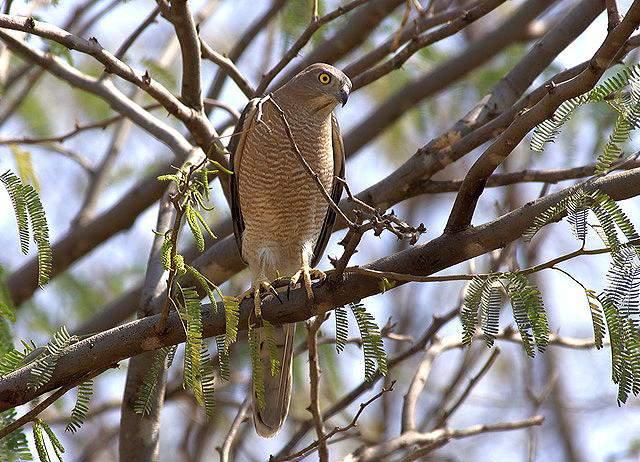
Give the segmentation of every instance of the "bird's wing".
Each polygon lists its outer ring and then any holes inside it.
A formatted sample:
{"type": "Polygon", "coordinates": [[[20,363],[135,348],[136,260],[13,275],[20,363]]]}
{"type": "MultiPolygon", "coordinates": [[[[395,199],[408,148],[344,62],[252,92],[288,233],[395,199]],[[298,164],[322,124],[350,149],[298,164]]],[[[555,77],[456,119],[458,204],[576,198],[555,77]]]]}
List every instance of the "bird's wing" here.
{"type": "MultiPolygon", "coordinates": [[[[332,114],[332,139],[334,163],[334,176],[330,195],[334,203],[338,204],[342,195],[343,188],[343,184],[335,179],[336,175],[344,180],[345,166],[345,155],[343,142],[339,126],[334,114],[332,114]]],[[[332,233],[334,224],[336,219],[336,213],[332,208],[328,206],[327,211],[318,239],[315,244],[313,251],[312,267],[315,267],[320,259],[327,245],[329,239],[332,233]]]]}
{"type": "Polygon", "coordinates": [[[254,121],[259,98],[255,98],[249,101],[242,113],[227,147],[230,154],[230,161],[229,163],[233,170],[233,174],[229,175],[231,200],[231,210],[234,233],[241,258],[242,256],[242,236],[245,227],[240,204],[238,181],[239,181],[239,168],[242,157],[246,136],[254,121]]]}

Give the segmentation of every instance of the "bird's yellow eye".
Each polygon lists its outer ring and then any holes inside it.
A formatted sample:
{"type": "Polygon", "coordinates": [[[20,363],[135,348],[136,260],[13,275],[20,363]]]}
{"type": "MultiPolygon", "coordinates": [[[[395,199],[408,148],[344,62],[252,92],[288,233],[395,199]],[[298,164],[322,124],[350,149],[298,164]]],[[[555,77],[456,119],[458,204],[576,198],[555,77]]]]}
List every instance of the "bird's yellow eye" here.
{"type": "Polygon", "coordinates": [[[331,77],[328,73],[324,72],[323,72],[319,74],[318,78],[320,82],[320,83],[325,84],[325,85],[330,83],[331,81],[331,77]]]}

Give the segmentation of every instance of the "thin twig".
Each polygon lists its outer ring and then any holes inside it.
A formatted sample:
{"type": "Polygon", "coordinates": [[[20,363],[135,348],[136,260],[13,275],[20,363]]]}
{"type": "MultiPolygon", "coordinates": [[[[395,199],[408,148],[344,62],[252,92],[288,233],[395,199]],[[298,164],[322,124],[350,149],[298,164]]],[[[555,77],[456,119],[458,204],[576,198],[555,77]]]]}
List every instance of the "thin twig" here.
{"type": "MultiPolygon", "coordinates": [[[[410,42],[391,58],[383,63],[379,64],[357,76],[352,79],[354,90],[367,85],[379,79],[395,69],[399,69],[411,56],[423,48],[456,33],[473,22],[486,15],[500,6],[506,0],[485,0],[472,8],[456,19],[450,22],[446,25],[432,32],[412,38],[410,42]]],[[[397,37],[399,42],[400,36],[397,37]]]]}
{"type": "Polygon", "coordinates": [[[477,374],[472,377],[463,391],[456,401],[452,405],[442,412],[436,423],[436,428],[445,425],[450,416],[458,409],[467,398],[470,393],[473,389],[486,374],[495,362],[500,352],[500,348],[494,348],[489,357],[477,374]]]}
{"type": "Polygon", "coordinates": [[[609,33],[618,26],[621,20],[616,0],[605,0],[605,4],[607,13],[608,21],[608,25],[607,29],[609,33]]]}
{"type": "Polygon", "coordinates": [[[296,41],[287,51],[278,63],[269,71],[264,75],[255,91],[254,96],[260,96],[265,92],[272,81],[298,54],[301,49],[306,45],[316,31],[321,27],[331,21],[347,13],[357,7],[365,3],[370,0],[354,0],[344,5],[339,7],[327,14],[321,17],[317,17],[313,20],[309,24],[296,41]]]}
{"type": "MultiPolygon", "coordinates": [[[[383,279],[405,282],[438,282],[461,281],[467,281],[479,277],[486,277],[497,274],[495,273],[463,274],[458,274],[438,276],[418,276],[393,272],[383,272],[357,266],[344,269],[346,273],[353,273],[383,279]]],[[[547,269],[555,269],[555,265],[577,257],[588,255],[596,255],[613,252],[610,247],[606,247],[594,249],[586,249],[581,247],[580,249],[562,255],[543,263],[536,265],[517,271],[519,274],[526,275],[532,274],[547,269]]],[[[633,245],[640,244],[640,239],[635,239],[627,242],[628,244],[633,245]]]]}
{"type": "Polygon", "coordinates": [[[247,413],[251,407],[252,400],[251,399],[251,394],[249,393],[238,410],[238,411],[234,419],[224,440],[222,447],[217,448],[220,455],[220,462],[230,462],[230,452],[235,439],[238,433],[238,431],[242,423],[245,419],[247,413]]]}
{"type": "Polygon", "coordinates": [[[117,367],[115,366],[108,366],[97,370],[88,372],[77,379],[71,381],[66,385],[61,387],[50,395],[48,397],[22,416],[0,430],[0,439],[1,439],[10,434],[24,425],[36,419],[38,415],[51,405],[70,390],[80,384],[100,374],[111,367],[117,367]]]}
{"type": "Polygon", "coordinates": [[[308,409],[312,416],[316,432],[318,444],[318,453],[320,462],[329,462],[329,454],[324,431],[322,412],[320,406],[319,388],[320,372],[318,357],[317,342],[317,334],[322,324],[326,319],[326,315],[319,315],[314,320],[307,323],[308,334],[307,337],[309,368],[310,388],[310,404],[308,409]]]}
{"type": "Polygon", "coordinates": [[[255,91],[249,81],[244,77],[240,71],[235,65],[232,60],[224,56],[216,51],[201,38],[200,41],[202,57],[216,64],[229,75],[239,88],[248,98],[252,98],[255,93],[255,91]]]}
{"type": "MultiPolygon", "coordinates": [[[[360,404],[357,412],[347,426],[339,427],[335,427],[334,429],[323,436],[324,441],[328,441],[336,434],[345,432],[357,426],[358,420],[365,409],[372,403],[377,400],[385,394],[393,390],[396,381],[392,381],[389,386],[381,389],[381,391],[368,400],[360,404]]],[[[298,460],[316,449],[320,443],[319,441],[315,441],[296,453],[286,456],[278,457],[271,456],[269,460],[272,462],[283,462],[295,460],[298,460]]]]}
{"type": "MultiPolygon", "coordinates": [[[[76,124],[74,128],[59,135],[55,135],[44,137],[20,137],[0,139],[0,145],[13,144],[38,144],[50,142],[59,142],[61,143],[75,136],[84,131],[96,129],[104,129],[112,124],[120,121],[126,117],[122,114],[117,114],[117,115],[95,122],[84,124],[76,124]]],[[[142,106],[145,111],[150,111],[162,107],[159,103],[142,106]]]]}
{"type": "Polygon", "coordinates": [[[434,360],[439,355],[442,350],[442,344],[435,338],[429,347],[426,351],[423,358],[415,372],[412,379],[407,392],[404,397],[402,412],[401,429],[402,433],[416,430],[416,420],[415,416],[418,399],[424,388],[434,360]]]}

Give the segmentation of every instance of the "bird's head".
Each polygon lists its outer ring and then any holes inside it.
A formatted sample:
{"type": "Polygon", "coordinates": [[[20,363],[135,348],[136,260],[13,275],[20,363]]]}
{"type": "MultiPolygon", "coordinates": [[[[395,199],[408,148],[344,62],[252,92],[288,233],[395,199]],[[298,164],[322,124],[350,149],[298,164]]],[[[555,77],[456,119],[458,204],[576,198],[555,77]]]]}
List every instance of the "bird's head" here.
{"type": "Polygon", "coordinates": [[[350,79],[340,70],[330,65],[322,63],[317,63],[309,66],[300,72],[295,76],[283,87],[292,92],[298,100],[298,104],[308,104],[314,112],[330,112],[340,103],[343,107],[346,103],[352,86],[350,79]]]}

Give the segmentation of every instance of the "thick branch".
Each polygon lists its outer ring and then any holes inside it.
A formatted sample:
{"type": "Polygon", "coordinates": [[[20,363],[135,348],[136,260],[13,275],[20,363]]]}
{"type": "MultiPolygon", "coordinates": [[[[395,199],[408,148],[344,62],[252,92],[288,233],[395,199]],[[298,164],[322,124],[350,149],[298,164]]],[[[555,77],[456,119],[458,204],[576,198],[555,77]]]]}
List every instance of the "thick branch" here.
{"type": "Polygon", "coordinates": [[[548,88],[548,94],[533,107],[517,118],[495,141],[474,164],[467,175],[457,196],[446,227],[446,232],[457,232],[470,224],[479,198],[485,187],[488,178],[533,127],[552,116],[556,109],[565,101],[584,93],[593,87],[610,64],[623,48],[640,21],[640,1],[635,0],[621,23],[608,36],[590,61],[589,66],[575,78],[557,86],[552,84],[548,88]]]}
{"type": "MultiPolygon", "coordinates": [[[[0,40],[4,41],[11,50],[44,68],[57,77],[73,86],[93,94],[101,98],[115,110],[124,115],[169,147],[178,158],[185,158],[193,148],[181,134],[176,130],[152,116],[138,105],[134,103],[115,87],[113,83],[107,80],[100,81],[80,72],[76,69],[58,58],[35,49],[7,32],[0,30],[0,40]]],[[[100,46],[96,44],[96,49],[103,50],[100,46]]]]}
{"type": "MultiPolygon", "coordinates": [[[[188,0],[171,0],[169,8],[163,9],[163,13],[173,25],[180,45],[182,60],[182,89],[181,93],[182,99],[188,106],[200,113],[203,109],[202,93],[201,84],[201,69],[200,42],[198,33],[188,0]]],[[[160,1],[158,5],[164,5],[164,1],[160,1]]]]}
{"type": "MultiPolygon", "coordinates": [[[[36,392],[26,387],[32,366],[27,366],[0,379],[0,411],[29,401],[50,390],[61,386],[79,375],[141,353],[184,341],[184,331],[180,320],[175,312],[168,319],[166,333],[159,334],[156,329],[159,316],[152,316],[105,331],[70,346],[61,357],[50,381],[36,392]]],[[[564,190],[532,202],[489,223],[454,234],[445,234],[423,245],[419,245],[372,262],[366,268],[382,271],[428,275],[501,247],[519,238],[532,223],[536,216],[567,195],[570,191],[564,190]]],[[[381,289],[377,279],[364,276],[346,274],[342,282],[335,284],[321,284],[314,287],[315,298],[309,301],[303,288],[292,291],[289,299],[281,303],[272,297],[264,301],[263,317],[275,325],[305,320],[321,312],[379,293],[381,289]]],[[[592,186],[608,194],[616,201],[640,195],[640,171],[633,170],[607,176],[594,182],[592,186]]],[[[208,337],[224,333],[224,308],[219,306],[217,315],[209,306],[203,310],[204,335],[208,337]]],[[[248,319],[253,310],[253,300],[246,299],[240,306],[239,329],[246,329],[248,319]]]]}

